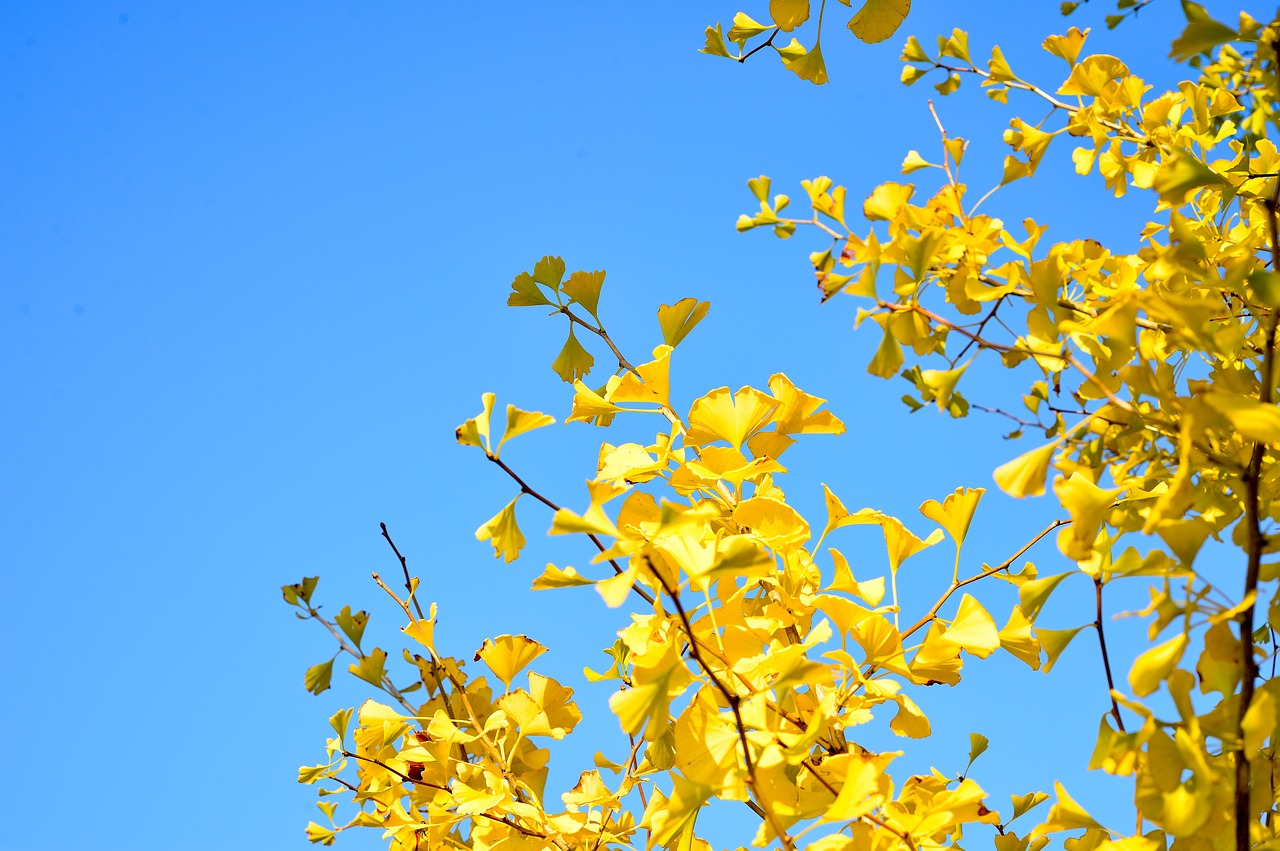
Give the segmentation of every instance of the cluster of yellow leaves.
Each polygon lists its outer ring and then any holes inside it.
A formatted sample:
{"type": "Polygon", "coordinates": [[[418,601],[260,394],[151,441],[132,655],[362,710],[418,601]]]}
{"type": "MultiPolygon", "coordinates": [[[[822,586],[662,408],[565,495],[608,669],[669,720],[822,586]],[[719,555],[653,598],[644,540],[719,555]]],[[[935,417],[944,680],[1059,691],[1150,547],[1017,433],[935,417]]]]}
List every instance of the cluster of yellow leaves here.
{"type": "MultiPolygon", "coordinates": [[[[1262,560],[1278,549],[1267,528],[1280,519],[1280,483],[1273,453],[1280,442],[1280,408],[1276,403],[1280,156],[1273,141],[1280,91],[1277,75],[1280,21],[1265,24],[1242,12],[1234,26],[1214,19],[1197,3],[1183,2],[1188,24],[1173,46],[1173,58],[1193,61],[1199,77],[1158,93],[1116,56],[1085,54],[1086,29],[1049,37],[1042,47],[1068,67],[1056,89],[1020,78],[998,47],[983,68],[974,63],[963,31],[939,38],[933,54],[912,37],[905,46],[903,82],[909,85],[938,70],[937,92],[950,96],[970,75],[999,103],[1020,92],[1052,107],[1049,116],[1035,123],[1011,118],[1001,186],[1035,176],[1058,138],[1076,141],[1070,159],[1079,176],[1098,173],[1109,193],[1148,192],[1154,213],[1137,252],[1117,252],[1092,239],[1045,244],[1045,226],[1026,218],[1018,231],[979,209],[996,190],[973,203],[959,173],[970,143],[943,134],[939,163],[910,150],[902,173],[933,171],[940,185],[925,198],[914,184],[891,182],[876,187],[861,206],[868,231],[846,225],[846,190],[825,176],[805,183],[813,218],[784,218],[787,196],[770,197],[767,177],[749,181],[761,211],[739,218],[739,230],[768,227],[785,239],[799,226],[813,226],[831,236],[831,248],[810,255],[823,301],[842,291],[863,301],[857,320],[877,323],[883,340],[867,369],[886,379],[901,374],[914,388],[903,400],[915,410],[931,402],[958,417],[972,408],[957,388],[975,358],[990,353],[1005,367],[1024,369],[1031,379],[1019,406],[982,406],[1019,424],[1010,437],[1041,430],[1048,441],[995,470],[996,482],[1017,497],[1045,494],[1048,483],[1072,522],[1059,531],[1058,548],[1101,588],[1114,578],[1139,577],[1151,583],[1151,648],[1134,660],[1128,684],[1137,698],[1163,692],[1179,710],[1178,720],[1164,720],[1116,689],[1113,719],[1104,719],[1092,766],[1135,778],[1135,808],[1163,833],[1122,840],[1133,847],[1164,848],[1168,838],[1227,848],[1246,814],[1256,843],[1274,843],[1275,687],[1252,661],[1273,653],[1280,612],[1270,601],[1265,625],[1254,624],[1254,605],[1275,598],[1276,568],[1262,560]],[[1196,556],[1211,539],[1238,547],[1243,591],[1222,589],[1195,570],[1196,556]],[[1120,541],[1131,534],[1155,535],[1162,547],[1143,556],[1120,541]],[[1122,706],[1138,719],[1139,730],[1118,729],[1122,706]],[[1199,694],[1218,697],[1197,709],[1189,695],[1198,681],[1199,694]],[[1251,778],[1252,793],[1236,797],[1237,778],[1251,778]]],[[[1060,805],[1065,820],[1045,822],[1086,829],[1080,848],[1119,838],[1060,805]]],[[[1050,662],[1085,627],[1035,632],[1050,662]]],[[[1022,614],[1034,620],[1036,597],[1068,574],[1023,583],[1022,614]]]]}
{"type": "MultiPolygon", "coordinates": [[[[1252,844],[1275,845],[1275,734],[1280,715],[1280,684],[1255,675],[1280,626],[1275,539],[1262,530],[1280,519],[1275,359],[1280,155],[1266,134],[1276,118],[1278,23],[1221,24],[1187,1],[1188,24],[1174,54],[1201,57],[1199,78],[1157,96],[1115,56],[1082,56],[1087,32],[1074,29],[1043,44],[1069,68],[1054,94],[1018,76],[997,48],[985,69],[972,64],[963,32],[939,39],[937,55],[908,40],[904,83],[941,69],[944,96],[973,74],[998,102],[1019,91],[1050,103],[1061,125],[1011,119],[1002,184],[1035,177],[1056,137],[1080,141],[1071,158],[1081,176],[1097,170],[1110,192],[1149,191],[1156,215],[1137,253],[1114,253],[1092,239],[1041,246],[1046,227],[1026,219],[1020,237],[970,203],[958,173],[969,143],[944,136],[939,164],[910,151],[902,172],[937,171],[941,186],[919,204],[914,184],[883,183],[862,204],[869,231],[848,227],[845,189],[824,176],[804,183],[813,219],[783,218],[788,201],[762,177],[749,182],[761,211],[738,222],[789,237],[800,224],[825,229],[833,245],[811,256],[824,301],[842,291],[865,300],[858,321],[873,320],[883,335],[869,371],[910,381],[909,404],[966,416],[973,406],[958,390],[973,361],[987,352],[1034,375],[1018,413],[998,411],[1049,441],[995,470],[996,484],[1016,497],[1053,493],[1066,514],[1010,558],[962,577],[962,548],[984,491],[963,488],[919,508],[938,527],[921,538],[901,520],[870,508],[851,511],[824,485],[825,518],[811,523],[786,497],[786,453],[799,437],[843,434],[844,423],[781,373],[761,387],[715,388],[685,406],[672,399],[670,372],[676,347],[707,314],[708,304],[689,298],[658,310],[662,339],[647,362],[632,365],[609,337],[598,314],[604,272],[566,274],[562,259],[547,256],[512,282],[511,306],[546,306],[569,320],[569,338],[553,367],[574,388],[568,421],[609,427],[619,414],[656,415],[653,441],[601,443],[583,511],[560,507],[522,480],[499,454],[507,441],[555,422],[551,416],[508,406],[505,433],[495,441],[493,395],[455,434],[553,511],[550,534],[585,536],[599,552],[585,568],[548,566],[532,583],[535,590],[591,586],[607,607],[635,606],[591,681],[617,683],[609,703],[628,744],[598,756],[569,792],[547,795],[548,745],[569,735],[581,718],[569,688],[527,669],[546,649],[526,636],[496,636],[475,653],[503,690],[436,650],[435,609],[424,615],[408,576],[404,636],[418,646],[401,654],[416,680],[402,688],[386,669],[387,652],[360,648],[368,615],[345,608],[330,624],[311,604],[314,578],[282,590],[301,617],[322,620],[355,661],[348,670],[391,698],[334,715],[327,762],[300,770],[300,781],[319,784],[330,826],[311,825],[312,841],[328,843],[349,827],[378,827],[397,849],[707,849],[695,822],[711,799],[742,802],[759,818],[754,844],[830,851],[957,848],[969,826],[995,825],[997,851],[1039,851],[1054,833],[1073,831],[1069,851],[1234,848],[1242,800],[1252,844]],[[857,741],[877,718],[905,741],[930,736],[920,690],[960,682],[966,659],[1003,652],[1048,673],[1077,634],[1095,629],[1104,653],[1102,591],[1117,578],[1149,583],[1149,647],[1128,666],[1127,690],[1113,682],[1090,766],[1134,781],[1137,833],[1101,826],[1059,785],[1044,820],[1017,833],[1010,825],[1051,797],[1039,791],[1015,797],[1002,817],[966,772],[897,778],[888,770],[899,752],[870,750],[857,741]],[[929,609],[904,621],[897,580],[907,561],[950,537],[956,572],[929,609]],[[1207,540],[1230,541],[1249,556],[1245,594],[1234,597],[1196,571],[1195,558],[1207,540]],[[1097,613],[1073,629],[1037,625],[1054,590],[1078,574],[1096,588],[1097,613]],[[886,546],[882,569],[855,567],[827,537],[857,525],[877,526],[886,546]],[[1058,549],[1076,568],[1052,575],[1012,568],[1030,546],[1056,530],[1058,549]],[[969,587],[989,577],[1014,585],[1019,598],[1000,624],[969,587]],[[595,360],[575,336],[575,327],[603,340],[620,369],[595,388],[582,381],[595,360]],[[350,793],[358,814],[335,822],[337,793],[350,793]],[[1142,700],[1161,693],[1178,717],[1160,717],[1142,700]],[[1145,554],[1121,542],[1135,533],[1159,538],[1145,554]],[[1253,630],[1258,600],[1267,603],[1267,624],[1253,630]],[[1241,776],[1253,794],[1235,794],[1241,776]]],[[[795,30],[810,16],[809,2],[774,0],[767,25],[739,15],[730,41],[795,30]]],[[[518,495],[475,533],[509,563],[526,545],[515,511],[518,495]]],[[[870,0],[852,20],[861,38],[895,28],[910,4],[870,0]]],[[[819,45],[782,58],[801,77],[825,78],[819,45]]],[[[328,687],[333,659],[306,672],[306,687],[318,693],[328,687]]],[[[718,27],[707,51],[728,54],[718,27]]],[[[973,734],[970,764],[988,747],[973,734]]]]}
{"type": "MultiPolygon", "coordinates": [[[[705,29],[705,46],[699,52],[742,61],[767,45],[775,51],[785,67],[802,79],[819,85],[827,82],[828,77],[821,46],[822,15],[825,10],[825,3],[818,4],[815,41],[812,47],[807,48],[794,36],[786,46],[775,45],[774,40],[780,33],[791,34],[815,17],[812,0],[770,0],[767,17],[761,22],[742,12],[735,13],[731,27],[726,35],[720,22],[705,29]],[[747,45],[754,39],[762,39],[759,44],[749,49],[747,45]],[[736,45],[736,53],[731,51],[730,44],[736,45]]],[[[848,27],[859,40],[868,43],[883,42],[895,33],[910,12],[911,0],[864,0],[848,22],[848,27]]],[[[851,0],[839,0],[846,7],[851,7],[851,0]]]]}

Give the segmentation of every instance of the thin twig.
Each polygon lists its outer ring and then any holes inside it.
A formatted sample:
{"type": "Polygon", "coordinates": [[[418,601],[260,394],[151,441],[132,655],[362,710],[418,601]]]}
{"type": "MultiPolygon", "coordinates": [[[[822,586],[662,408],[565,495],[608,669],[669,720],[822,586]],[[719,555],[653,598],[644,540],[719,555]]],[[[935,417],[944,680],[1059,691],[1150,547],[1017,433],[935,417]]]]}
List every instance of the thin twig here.
{"type": "Polygon", "coordinates": [[[385,522],[380,522],[381,535],[388,542],[399,561],[404,575],[405,585],[408,595],[414,606],[419,619],[426,619],[416,595],[407,565],[407,561],[389,535],[385,522]]]}
{"type": "Polygon", "coordinates": [[[1103,583],[1100,577],[1094,577],[1096,608],[1096,617],[1093,624],[1097,633],[1103,662],[1111,708],[1111,714],[1115,719],[1120,732],[1127,732],[1115,696],[1115,686],[1105,638],[1103,622],[1103,583]]]}

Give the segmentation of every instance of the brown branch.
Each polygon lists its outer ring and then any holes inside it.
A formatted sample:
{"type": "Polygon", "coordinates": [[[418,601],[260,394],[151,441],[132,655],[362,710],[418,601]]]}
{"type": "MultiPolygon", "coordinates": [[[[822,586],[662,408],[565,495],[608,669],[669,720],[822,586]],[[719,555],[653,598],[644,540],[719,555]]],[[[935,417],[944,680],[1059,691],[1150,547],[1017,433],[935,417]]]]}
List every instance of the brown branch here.
{"type": "Polygon", "coordinates": [[[734,716],[737,731],[747,770],[746,783],[761,803],[761,807],[767,822],[779,839],[789,851],[796,851],[794,841],[780,824],[772,811],[765,807],[756,782],[754,762],[751,753],[745,725],[740,709],[741,697],[735,692],[731,692],[706,661],[701,652],[701,646],[695,637],[691,622],[680,598],[678,589],[670,587],[663,575],[649,563],[647,557],[642,556],[654,576],[675,607],[688,640],[690,652],[694,660],[725,699],[734,716]]]}
{"type": "MultiPolygon", "coordinates": [[[[1260,488],[1264,462],[1267,452],[1265,442],[1255,441],[1244,477],[1247,566],[1243,599],[1249,602],[1236,617],[1241,645],[1241,686],[1237,722],[1237,740],[1233,748],[1236,778],[1234,807],[1237,851],[1247,851],[1250,847],[1250,794],[1251,790],[1249,756],[1245,749],[1244,720],[1253,698],[1258,672],[1253,640],[1255,601],[1262,556],[1266,543],[1261,527],[1261,501],[1260,488]]],[[[1274,308],[1266,321],[1260,381],[1261,385],[1259,400],[1262,405],[1269,406],[1273,403],[1273,394],[1277,324],[1280,314],[1274,308]]],[[[1280,225],[1277,221],[1277,209],[1280,204],[1280,180],[1265,203],[1270,233],[1273,268],[1280,266],[1280,225]]]]}
{"type": "Polygon", "coordinates": [[[1105,638],[1103,622],[1103,584],[1100,577],[1095,577],[1093,581],[1095,586],[1096,618],[1093,624],[1097,632],[1104,668],[1108,690],[1108,694],[1111,704],[1111,714],[1115,718],[1120,732],[1127,732],[1114,694],[1115,686],[1105,638]]]}
{"type": "MultiPolygon", "coordinates": [[[[558,511],[562,508],[534,489],[510,467],[496,455],[486,452],[486,457],[498,466],[520,486],[521,493],[530,495],[553,511],[558,511]]],[[[654,598],[644,589],[633,583],[631,590],[652,606],[654,598]]],[[[601,553],[605,552],[607,548],[601,540],[594,533],[587,533],[588,537],[601,553]]],[[[616,575],[621,575],[624,571],[615,559],[609,559],[608,563],[613,569],[616,575]]]]}
{"type": "MultiPolygon", "coordinates": [[[[342,756],[376,765],[412,785],[441,791],[450,792],[449,787],[420,780],[416,780],[408,776],[377,759],[362,756],[355,753],[343,750],[342,756]]],[[[551,838],[546,835],[500,817],[481,812],[473,814],[500,823],[530,837],[544,839],[551,838]]]]}
{"type": "Polygon", "coordinates": [[[603,324],[596,326],[584,320],[572,312],[567,305],[559,307],[558,312],[562,313],[571,321],[571,325],[576,324],[599,337],[606,343],[616,357],[619,367],[626,370],[640,378],[638,371],[625,357],[604,328],[603,324]]]}
{"type": "Polygon", "coordinates": [[[940,609],[954,592],[967,585],[1007,569],[1033,546],[1054,530],[1071,523],[1071,519],[1058,519],[1050,524],[1005,561],[996,566],[987,568],[972,576],[953,582],[926,614],[915,624],[901,634],[903,640],[933,621],[940,609]]]}
{"type": "Polygon", "coordinates": [[[772,45],[774,39],[780,31],[780,27],[776,27],[767,40],[746,53],[738,57],[737,60],[740,64],[745,63],[746,59],[763,49],[772,45]]]}
{"type": "Polygon", "coordinates": [[[413,603],[419,619],[426,619],[416,595],[407,566],[407,561],[389,535],[385,522],[380,522],[381,535],[387,541],[400,563],[404,575],[405,585],[409,598],[413,603]]]}

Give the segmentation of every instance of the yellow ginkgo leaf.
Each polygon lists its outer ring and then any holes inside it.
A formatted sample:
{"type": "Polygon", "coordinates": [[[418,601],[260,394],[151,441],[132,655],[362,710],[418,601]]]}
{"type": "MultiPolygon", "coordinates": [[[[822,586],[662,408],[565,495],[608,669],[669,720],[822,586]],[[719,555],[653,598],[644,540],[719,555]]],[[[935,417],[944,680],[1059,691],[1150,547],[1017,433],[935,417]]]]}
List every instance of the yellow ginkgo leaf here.
{"type": "Polygon", "coordinates": [[[707,314],[710,308],[710,302],[700,301],[688,296],[672,305],[662,305],[658,311],[658,318],[665,344],[674,347],[678,345],[707,314]]]}
{"type": "Polygon", "coordinates": [[[538,412],[524,411],[509,403],[507,409],[507,425],[503,436],[499,442],[495,455],[499,451],[506,441],[514,437],[555,423],[555,418],[549,415],[538,412]]]}
{"type": "Polygon", "coordinates": [[[455,436],[458,443],[480,447],[488,451],[490,447],[490,420],[496,397],[494,393],[486,393],[482,395],[483,407],[482,412],[475,417],[469,419],[456,429],[455,436]]]}
{"type": "Polygon", "coordinates": [[[1006,463],[995,470],[994,475],[995,481],[1004,492],[1015,497],[1038,496],[1044,493],[1045,481],[1052,456],[1059,444],[1055,442],[1026,453],[1006,463]]]}
{"type": "Polygon", "coordinates": [[[1077,561],[1086,561],[1093,556],[1093,546],[1099,530],[1121,489],[1102,489],[1077,471],[1066,479],[1059,478],[1054,484],[1054,490],[1060,501],[1070,514],[1073,522],[1061,530],[1058,540],[1059,547],[1067,557],[1077,561]]]}
{"type": "Polygon", "coordinates": [[[616,383],[611,383],[607,396],[611,403],[651,403],[663,406],[669,405],[670,389],[669,371],[672,346],[662,344],[653,351],[654,360],[637,367],[638,377],[629,370],[621,376],[616,383]]]}
{"type": "Polygon", "coordinates": [[[560,290],[574,302],[579,304],[598,320],[597,312],[599,296],[606,274],[602,269],[592,272],[578,271],[571,274],[570,278],[561,286],[560,290]]]}
{"type": "Polygon", "coordinates": [[[689,428],[684,440],[688,445],[699,446],[717,440],[725,440],[736,449],[740,449],[747,438],[767,424],[778,406],[778,400],[754,388],[744,387],[732,394],[728,387],[721,387],[703,396],[694,402],[689,413],[689,428]]]}
{"type": "Polygon", "coordinates": [[[950,535],[959,549],[965,538],[978,504],[985,492],[984,488],[959,488],[954,493],[947,495],[942,503],[932,500],[927,501],[920,506],[920,512],[926,517],[940,524],[950,535]]]}
{"type": "Polygon", "coordinates": [[[518,556],[526,541],[517,524],[515,506],[521,495],[519,494],[497,514],[477,529],[475,534],[478,541],[491,541],[496,557],[501,557],[508,563],[514,561],[518,556]]]}
{"type": "Polygon", "coordinates": [[[828,75],[820,44],[816,42],[813,47],[802,54],[793,58],[783,58],[784,66],[802,79],[818,85],[824,85],[828,80],[828,75]]]}
{"type": "Polygon", "coordinates": [[[912,0],[868,0],[850,20],[848,26],[859,39],[867,43],[878,43],[886,40],[896,32],[910,11],[912,0]]]}
{"type": "Polygon", "coordinates": [[[430,607],[430,612],[428,618],[415,619],[408,625],[402,628],[403,633],[428,648],[434,648],[434,630],[437,608],[433,602],[430,607]]]}
{"type": "Polygon", "coordinates": [[[911,674],[904,657],[901,636],[897,629],[885,618],[877,615],[863,619],[852,627],[852,635],[862,648],[865,654],[865,664],[883,669],[909,678],[911,674]]]}
{"type": "Polygon", "coordinates": [[[906,695],[900,694],[893,698],[900,708],[890,723],[890,728],[895,734],[916,739],[926,738],[931,734],[931,729],[928,719],[916,704],[906,695]]]}
{"type": "Polygon", "coordinates": [[[876,187],[864,203],[863,209],[865,217],[870,221],[884,220],[890,221],[896,218],[903,207],[909,202],[915,191],[915,187],[911,185],[905,185],[894,182],[888,182],[876,187]]]}
{"type": "Polygon", "coordinates": [[[879,807],[884,801],[884,796],[879,791],[880,768],[873,761],[854,758],[849,761],[849,769],[836,800],[830,805],[822,816],[823,821],[842,822],[858,819],[879,807]]]}
{"type": "Polygon", "coordinates": [[[770,14],[775,24],[784,32],[790,32],[805,22],[810,17],[810,0],[770,0],[770,14]]]}
{"type": "Polygon", "coordinates": [[[622,410],[599,394],[588,387],[581,381],[576,381],[574,385],[575,389],[572,411],[566,422],[589,422],[594,420],[600,425],[607,425],[612,416],[622,410]]]}
{"type": "Polygon", "coordinates": [[[1046,658],[1042,669],[1043,673],[1049,673],[1062,653],[1073,639],[1084,628],[1083,626],[1071,629],[1061,630],[1035,629],[1035,634],[1045,652],[1046,658]]]}
{"type": "Polygon", "coordinates": [[[1264,404],[1255,399],[1217,391],[1205,394],[1204,399],[1208,405],[1226,416],[1234,429],[1249,439],[1269,443],[1280,441],[1280,406],[1273,404],[1264,404]]]}
{"type": "Polygon", "coordinates": [[[546,652],[547,648],[535,640],[523,635],[503,635],[490,639],[486,639],[475,655],[475,661],[483,661],[498,678],[508,687],[515,676],[536,658],[546,652]]]}
{"type": "Polygon", "coordinates": [[[828,411],[816,410],[827,400],[802,392],[783,374],[779,373],[770,377],[768,384],[772,395],[780,402],[774,416],[777,432],[785,434],[843,434],[846,430],[844,423],[828,411]]]}
{"type": "Polygon", "coordinates": [[[579,343],[571,325],[565,344],[552,364],[552,368],[566,383],[575,384],[590,371],[594,363],[594,357],[579,343]]]}
{"type": "Polygon", "coordinates": [[[582,586],[594,584],[592,580],[581,575],[572,567],[559,568],[549,563],[543,573],[533,582],[532,590],[541,590],[582,586]]]}
{"type": "Polygon", "coordinates": [[[994,620],[978,601],[969,594],[965,594],[954,620],[943,636],[944,641],[979,658],[985,658],[1001,646],[999,633],[994,620]]]}
{"type": "Polygon", "coordinates": [[[1045,822],[1033,829],[1030,835],[1033,839],[1052,833],[1083,828],[1105,829],[1095,820],[1073,799],[1068,795],[1060,782],[1054,782],[1057,801],[1051,809],[1045,822]]]}
{"type": "Polygon", "coordinates": [[[943,537],[942,531],[935,529],[927,538],[922,540],[909,531],[897,518],[882,515],[877,522],[882,526],[887,547],[891,571],[896,572],[904,561],[915,554],[941,541],[943,537]]]}
{"type": "Polygon", "coordinates": [[[1028,580],[1019,586],[1019,603],[1021,611],[1027,619],[1034,622],[1043,606],[1057,585],[1075,572],[1069,572],[1046,577],[1028,580]]]}
{"type": "Polygon", "coordinates": [[[1129,674],[1129,683],[1135,695],[1144,697],[1154,692],[1180,661],[1188,642],[1186,633],[1180,633],[1172,638],[1143,652],[1134,662],[1129,674]]]}
{"type": "Polygon", "coordinates": [[[1032,633],[1031,624],[1020,607],[1016,606],[1012,610],[1007,624],[999,633],[1000,646],[1014,656],[1027,664],[1034,670],[1039,670],[1041,662],[1041,646],[1032,633]]]}
{"type": "Polygon", "coordinates": [[[767,497],[752,497],[740,503],[733,511],[733,520],[746,530],[764,540],[767,545],[776,550],[788,550],[802,545],[810,537],[810,527],[801,515],[785,502],[767,497]]]}
{"type": "Polygon", "coordinates": [[[862,581],[856,581],[847,560],[843,554],[833,548],[829,548],[833,563],[834,575],[833,581],[825,590],[835,590],[856,595],[872,606],[878,606],[884,596],[886,585],[884,576],[870,580],[862,581]]]}

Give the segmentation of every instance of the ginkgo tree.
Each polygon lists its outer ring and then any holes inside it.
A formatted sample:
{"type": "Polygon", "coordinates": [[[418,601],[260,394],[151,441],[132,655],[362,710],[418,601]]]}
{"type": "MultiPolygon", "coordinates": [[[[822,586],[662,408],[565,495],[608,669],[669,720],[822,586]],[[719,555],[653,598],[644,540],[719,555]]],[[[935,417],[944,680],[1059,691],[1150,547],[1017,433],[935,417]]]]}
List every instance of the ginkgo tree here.
{"type": "MultiPolygon", "coordinates": [[[[788,237],[805,228],[824,241],[810,257],[822,302],[846,294],[882,336],[868,371],[907,382],[906,404],[962,417],[983,408],[1039,444],[993,471],[996,484],[1010,496],[1055,498],[1063,514],[1003,558],[964,546],[985,491],[969,487],[921,504],[922,521],[844,505],[838,481],[823,487],[824,512],[805,518],[788,497],[788,448],[844,433],[842,421],[780,372],[758,387],[712,388],[686,406],[672,400],[670,371],[681,368],[680,343],[709,313],[694,297],[659,307],[652,352],[642,357],[620,349],[600,315],[604,272],[575,272],[548,256],[514,279],[507,304],[550,312],[569,332],[552,368],[573,388],[567,420],[608,430],[619,417],[648,425],[646,442],[602,441],[577,509],[554,502],[502,455],[511,440],[532,441],[554,418],[483,395],[481,411],[457,428],[456,442],[508,476],[514,496],[475,532],[498,559],[517,560],[532,522],[522,500],[546,511],[551,535],[583,536],[598,555],[583,568],[549,565],[532,581],[535,593],[589,585],[630,623],[602,640],[612,664],[589,678],[610,684],[619,733],[566,790],[546,788],[552,744],[570,735],[582,717],[570,688],[535,671],[543,644],[497,630],[473,655],[453,656],[389,532],[382,530],[400,566],[395,581],[373,577],[403,619],[404,649],[363,648],[366,612],[322,613],[313,576],[282,590],[300,617],[322,623],[337,641],[337,655],[305,672],[307,689],[323,692],[339,657],[379,695],[334,716],[323,762],[300,769],[299,781],[317,785],[328,824],[310,824],[310,839],[324,844],[359,826],[380,830],[393,848],[504,849],[707,848],[696,819],[709,800],[735,801],[756,819],[743,844],[824,851],[952,847],[990,839],[999,851],[1038,849],[1062,834],[1070,851],[1276,847],[1275,742],[1280,686],[1259,664],[1275,654],[1280,629],[1276,369],[1280,284],[1280,156],[1275,145],[1280,23],[1242,14],[1229,23],[1186,1],[1186,26],[1171,52],[1189,71],[1180,86],[1157,93],[1119,58],[1087,52],[1087,30],[1071,28],[1042,45],[1062,62],[1060,79],[1024,79],[993,44],[976,63],[964,32],[905,44],[903,83],[935,78],[938,94],[962,96],[969,79],[1000,103],[1050,109],[1043,121],[1010,118],[1001,186],[1034,178],[1046,157],[1067,156],[1083,179],[1151,199],[1151,217],[1136,253],[1108,249],[1100,239],[1053,243],[1032,218],[1012,227],[979,209],[1000,187],[972,202],[960,172],[969,144],[940,128],[934,157],[906,151],[902,171],[926,183],[883,182],[856,208],[827,176],[804,182],[808,214],[793,218],[765,176],[748,182],[759,206],[737,223],[788,237]],[[917,701],[921,688],[962,685],[965,663],[1003,653],[1045,673],[1080,634],[1095,635],[1110,697],[1095,740],[1079,743],[1092,768],[1133,781],[1133,827],[1102,826],[1057,783],[996,803],[969,774],[904,775],[893,767],[899,752],[868,749],[860,732],[877,717],[913,748],[927,748],[932,725],[917,701]],[[1104,593],[1116,581],[1149,586],[1149,647],[1130,659],[1111,658],[1102,621],[1104,593]],[[955,550],[953,576],[919,612],[899,600],[897,576],[906,560],[944,542],[955,550]],[[1037,621],[1053,592],[1076,573],[1093,585],[1096,617],[1073,629],[1043,629],[1037,621]],[[832,532],[859,524],[880,529],[885,559],[861,561],[830,545],[832,532]],[[1000,388],[966,384],[967,370],[982,357],[1025,379],[1025,392],[993,399],[1000,388]],[[1235,558],[1234,586],[1196,566],[1209,540],[1235,558]],[[1022,557],[1043,541],[1055,542],[1065,570],[1043,576],[1022,557]],[[1017,587],[1018,605],[992,613],[983,590],[998,579],[1017,587]],[[592,347],[618,367],[598,384],[592,347]]],[[[706,52],[745,59],[768,44],[803,79],[825,81],[819,42],[801,53],[772,43],[811,18],[810,2],[773,0],[767,12],[709,30],[706,52]]],[[[909,2],[867,0],[849,24],[864,41],[888,37],[909,11],[909,2]]],[[[1147,4],[1121,0],[1111,25],[1147,4]]],[[[970,763],[988,744],[974,735],[970,763]]]]}

